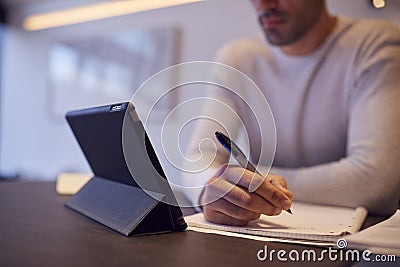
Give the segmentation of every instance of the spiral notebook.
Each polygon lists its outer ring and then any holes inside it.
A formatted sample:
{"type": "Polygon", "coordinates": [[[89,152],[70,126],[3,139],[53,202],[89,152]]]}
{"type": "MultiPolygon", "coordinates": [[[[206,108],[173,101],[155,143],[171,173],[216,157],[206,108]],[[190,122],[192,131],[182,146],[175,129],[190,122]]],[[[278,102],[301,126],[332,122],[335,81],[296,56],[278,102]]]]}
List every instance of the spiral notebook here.
{"type": "Polygon", "coordinates": [[[242,227],[222,225],[211,223],[205,220],[203,213],[199,213],[184,217],[189,226],[197,228],[201,228],[238,233],[249,235],[289,239],[317,241],[335,241],[339,238],[345,235],[354,233],[360,230],[367,215],[367,209],[363,207],[359,207],[355,209],[342,207],[318,205],[298,202],[293,202],[291,209],[294,215],[284,212],[277,216],[269,216],[263,215],[257,220],[252,221],[247,225],[242,227]]]}

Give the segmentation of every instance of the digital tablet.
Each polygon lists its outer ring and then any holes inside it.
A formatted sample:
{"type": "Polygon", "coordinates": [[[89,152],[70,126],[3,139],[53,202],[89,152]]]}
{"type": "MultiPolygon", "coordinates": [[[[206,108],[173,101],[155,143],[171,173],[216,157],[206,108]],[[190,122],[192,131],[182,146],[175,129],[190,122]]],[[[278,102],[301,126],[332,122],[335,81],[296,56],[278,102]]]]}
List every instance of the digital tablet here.
{"type": "Polygon", "coordinates": [[[154,192],[166,195],[168,200],[167,204],[170,210],[175,226],[175,231],[182,231],[187,227],[180,208],[178,205],[168,181],[142,123],[139,119],[133,104],[128,102],[104,106],[91,108],[68,112],[66,118],[95,176],[119,183],[143,189],[148,193],[154,192]]]}

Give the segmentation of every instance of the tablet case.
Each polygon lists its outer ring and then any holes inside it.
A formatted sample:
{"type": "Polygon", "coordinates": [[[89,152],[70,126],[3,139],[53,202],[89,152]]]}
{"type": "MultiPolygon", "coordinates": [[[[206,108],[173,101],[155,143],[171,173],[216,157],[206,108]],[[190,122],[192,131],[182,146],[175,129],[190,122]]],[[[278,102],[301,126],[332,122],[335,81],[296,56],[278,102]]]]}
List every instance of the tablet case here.
{"type": "Polygon", "coordinates": [[[129,112],[137,118],[133,105],[130,102],[68,112],[66,118],[95,175],[81,190],[67,201],[64,205],[127,236],[182,231],[187,227],[181,211],[169,186],[164,173],[142,124],[139,120],[131,121],[125,126],[130,135],[134,135],[145,140],[142,147],[133,141],[129,148],[136,157],[143,158],[140,153],[147,152],[151,162],[144,161],[133,173],[141,175],[147,175],[149,179],[155,179],[155,174],[148,171],[154,168],[165,181],[161,186],[155,187],[156,191],[152,191],[150,197],[148,188],[143,189],[134,180],[125,161],[122,144],[122,129],[125,114],[129,112]],[[144,168],[147,164],[152,164],[151,168],[144,168]],[[145,174],[142,169],[147,170],[145,174]]]}

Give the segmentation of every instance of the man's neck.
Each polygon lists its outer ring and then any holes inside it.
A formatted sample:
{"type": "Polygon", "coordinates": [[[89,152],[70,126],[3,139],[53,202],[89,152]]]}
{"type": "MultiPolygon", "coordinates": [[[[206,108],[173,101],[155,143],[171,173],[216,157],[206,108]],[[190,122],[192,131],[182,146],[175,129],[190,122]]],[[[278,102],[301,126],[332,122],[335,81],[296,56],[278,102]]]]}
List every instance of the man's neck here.
{"type": "Polygon", "coordinates": [[[335,27],[337,20],[337,18],[329,15],[325,9],[315,24],[298,40],[294,43],[287,45],[279,47],[285,54],[290,55],[306,55],[311,53],[315,51],[326,39],[335,27]]]}

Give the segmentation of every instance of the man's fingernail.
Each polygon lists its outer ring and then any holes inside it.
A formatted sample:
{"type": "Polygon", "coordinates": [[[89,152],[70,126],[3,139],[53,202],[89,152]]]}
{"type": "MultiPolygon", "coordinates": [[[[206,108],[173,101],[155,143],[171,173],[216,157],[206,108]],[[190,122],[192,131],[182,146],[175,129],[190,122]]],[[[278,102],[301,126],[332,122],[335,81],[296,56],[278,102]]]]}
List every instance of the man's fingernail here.
{"type": "Polygon", "coordinates": [[[285,210],[289,209],[291,205],[291,201],[290,200],[286,200],[281,203],[284,210],[285,210]]]}

